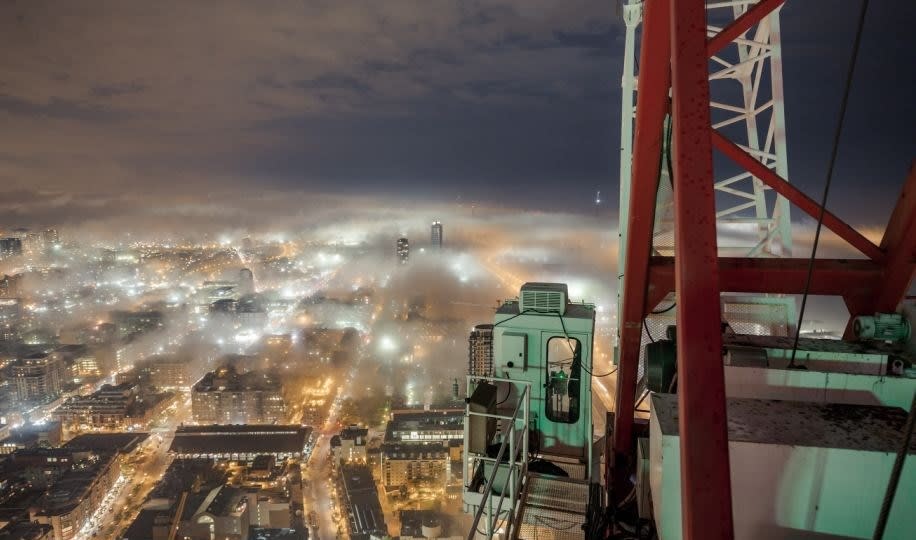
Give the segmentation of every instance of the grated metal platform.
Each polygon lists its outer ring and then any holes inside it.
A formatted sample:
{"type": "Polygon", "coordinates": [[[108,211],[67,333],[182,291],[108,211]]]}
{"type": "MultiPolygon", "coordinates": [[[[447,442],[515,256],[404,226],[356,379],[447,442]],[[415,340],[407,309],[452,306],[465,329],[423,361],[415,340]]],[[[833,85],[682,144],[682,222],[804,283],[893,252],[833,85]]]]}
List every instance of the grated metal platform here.
{"type": "Polygon", "coordinates": [[[530,474],[520,519],[521,524],[518,528],[516,538],[527,540],[581,540],[584,536],[583,528],[586,518],[589,495],[588,484],[584,481],[530,474]]]}

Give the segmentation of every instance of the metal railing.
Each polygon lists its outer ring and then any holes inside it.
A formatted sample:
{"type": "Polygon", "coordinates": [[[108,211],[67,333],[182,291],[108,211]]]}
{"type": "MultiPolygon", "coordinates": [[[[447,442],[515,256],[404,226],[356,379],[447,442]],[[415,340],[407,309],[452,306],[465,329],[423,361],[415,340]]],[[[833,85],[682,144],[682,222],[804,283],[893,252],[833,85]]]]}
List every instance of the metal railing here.
{"type": "Polygon", "coordinates": [[[492,538],[497,531],[497,526],[502,521],[506,527],[506,537],[510,537],[518,510],[519,497],[527,480],[528,464],[529,420],[531,384],[527,382],[493,377],[467,376],[468,396],[472,395],[474,386],[481,381],[497,383],[511,383],[510,393],[515,385],[522,385],[523,389],[510,416],[477,412],[471,412],[469,404],[466,409],[465,434],[465,474],[469,474],[468,465],[471,459],[475,460],[478,466],[485,466],[486,462],[493,464],[484,487],[482,498],[477,505],[473,521],[467,536],[467,540],[473,540],[477,534],[485,534],[488,539],[492,538]],[[501,432],[502,442],[495,458],[484,456],[470,456],[467,449],[468,419],[472,416],[476,416],[507,421],[501,432]],[[494,509],[493,487],[497,474],[502,469],[506,469],[507,477],[503,483],[494,509]],[[486,514],[485,532],[479,530],[480,520],[486,514]],[[503,503],[507,498],[511,501],[508,510],[503,511],[503,503]],[[502,460],[508,448],[508,457],[505,464],[502,460]]]}

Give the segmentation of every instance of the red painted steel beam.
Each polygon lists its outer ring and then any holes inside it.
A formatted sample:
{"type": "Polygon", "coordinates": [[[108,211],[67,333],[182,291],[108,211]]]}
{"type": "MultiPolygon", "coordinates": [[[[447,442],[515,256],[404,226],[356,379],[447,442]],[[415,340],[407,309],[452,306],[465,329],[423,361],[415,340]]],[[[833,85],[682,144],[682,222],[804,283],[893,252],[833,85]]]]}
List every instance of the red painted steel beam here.
{"type": "MultiPolygon", "coordinates": [[[[712,142],[716,148],[754,176],[762,181],[799,208],[816,219],[819,215],[820,205],[797,188],[790,184],[751,155],[713,129],[712,134],[712,142]]],[[[885,260],[885,253],[877,246],[852,227],[825,209],[823,221],[824,225],[851,245],[873,260],[881,262],[885,260]]]]}
{"type": "Polygon", "coordinates": [[[707,41],[707,54],[710,58],[734,40],[743,34],[769,14],[783,4],[785,0],[761,0],[729,25],[707,41]]]}
{"type": "MultiPolygon", "coordinates": [[[[809,260],[800,258],[718,258],[720,291],[725,292],[736,292],[766,294],[802,294],[805,289],[806,277],[809,260]]],[[[883,276],[883,268],[878,264],[870,260],[816,259],[812,272],[810,294],[834,296],[855,299],[874,296],[883,276]]],[[[675,260],[671,257],[653,257],[650,262],[649,276],[650,288],[662,296],[674,290],[675,283],[674,272],[675,260]]]]}
{"type": "Polygon", "coordinates": [[[675,235],[675,282],[677,293],[678,344],[677,349],[682,521],[683,537],[687,540],[725,540],[734,538],[724,377],[721,350],[721,318],[710,115],[710,103],[706,41],[706,12],[704,0],[675,0],[671,6],[673,147],[675,235]]]}
{"type": "MultiPolygon", "coordinates": [[[[621,311],[618,381],[614,435],[615,466],[620,471],[615,477],[617,482],[628,482],[628,461],[633,452],[632,430],[643,319],[646,308],[646,294],[648,282],[648,264],[650,256],[663,136],[664,118],[668,110],[668,90],[670,86],[670,0],[652,0],[645,3],[637,94],[632,173],[629,205],[623,297],[621,311]]],[[[614,496],[626,497],[628,490],[624,484],[617,484],[614,496]]]]}
{"type": "MultiPolygon", "coordinates": [[[[874,306],[874,312],[894,312],[907,293],[916,271],[916,161],[911,166],[903,189],[893,211],[880,246],[888,255],[885,265],[884,278],[874,306]]],[[[867,313],[852,313],[852,315],[863,315],[867,313]]]]}

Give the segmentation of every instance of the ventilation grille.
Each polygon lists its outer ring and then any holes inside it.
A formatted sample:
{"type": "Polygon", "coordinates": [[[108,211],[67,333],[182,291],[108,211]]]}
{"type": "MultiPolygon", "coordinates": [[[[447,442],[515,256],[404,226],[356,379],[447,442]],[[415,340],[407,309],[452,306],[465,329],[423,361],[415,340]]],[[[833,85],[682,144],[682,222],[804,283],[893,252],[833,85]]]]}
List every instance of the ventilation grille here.
{"type": "Polygon", "coordinates": [[[527,283],[522,286],[520,298],[520,311],[532,310],[539,311],[565,313],[566,303],[568,295],[566,284],[538,283],[527,283]]]}

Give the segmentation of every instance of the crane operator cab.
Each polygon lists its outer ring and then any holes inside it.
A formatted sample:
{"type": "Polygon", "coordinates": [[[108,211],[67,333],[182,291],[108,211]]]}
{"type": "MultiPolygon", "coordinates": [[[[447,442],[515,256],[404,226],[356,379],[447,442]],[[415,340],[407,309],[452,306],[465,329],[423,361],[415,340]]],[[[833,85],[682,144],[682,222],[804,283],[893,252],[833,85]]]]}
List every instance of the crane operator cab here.
{"type": "Polygon", "coordinates": [[[480,492],[494,466],[506,469],[504,473],[496,472],[491,487],[494,495],[523,488],[524,479],[510,476],[512,465],[517,463],[520,470],[589,482],[600,467],[593,465],[592,391],[591,386],[595,308],[592,304],[570,302],[567,285],[556,283],[527,283],[521,287],[519,299],[505,301],[496,311],[493,327],[493,377],[469,377],[465,476],[469,493],[480,492]],[[497,458],[499,447],[512,437],[512,451],[508,448],[497,458]],[[504,489],[508,477],[511,485],[504,489]]]}

